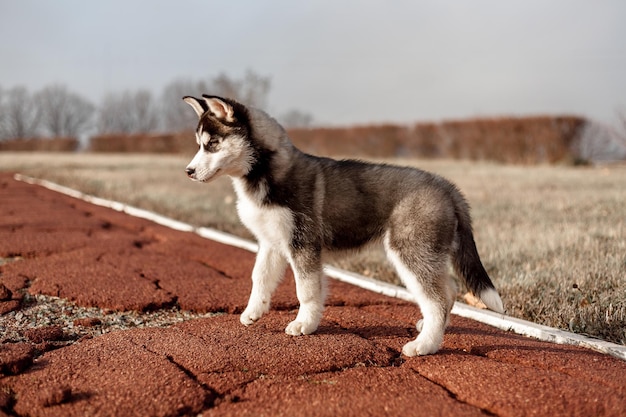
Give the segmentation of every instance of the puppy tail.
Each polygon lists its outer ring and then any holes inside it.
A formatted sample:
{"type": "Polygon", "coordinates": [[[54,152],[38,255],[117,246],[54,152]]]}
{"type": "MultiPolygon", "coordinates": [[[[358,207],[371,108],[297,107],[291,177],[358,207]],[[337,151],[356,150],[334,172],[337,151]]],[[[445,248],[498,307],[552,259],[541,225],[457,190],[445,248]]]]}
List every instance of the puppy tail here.
{"type": "Polygon", "coordinates": [[[504,309],[502,301],[495,287],[483,266],[478,253],[474,239],[471,224],[471,219],[469,215],[469,208],[464,201],[467,210],[457,209],[457,233],[458,245],[456,250],[453,255],[453,264],[457,273],[464,278],[466,284],[470,291],[482,301],[489,309],[500,313],[504,313],[504,309]]]}

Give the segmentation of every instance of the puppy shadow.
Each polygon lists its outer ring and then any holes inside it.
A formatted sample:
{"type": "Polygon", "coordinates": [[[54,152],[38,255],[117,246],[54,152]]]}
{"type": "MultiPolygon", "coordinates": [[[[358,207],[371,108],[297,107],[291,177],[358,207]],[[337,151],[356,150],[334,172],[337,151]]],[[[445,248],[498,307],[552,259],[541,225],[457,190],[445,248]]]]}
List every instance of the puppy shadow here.
{"type": "Polygon", "coordinates": [[[383,325],[359,326],[344,328],[336,324],[323,324],[318,329],[316,333],[318,334],[331,335],[337,335],[354,334],[366,339],[395,338],[413,338],[417,336],[417,331],[414,327],[404,326],[385,326],[383,325]]]}

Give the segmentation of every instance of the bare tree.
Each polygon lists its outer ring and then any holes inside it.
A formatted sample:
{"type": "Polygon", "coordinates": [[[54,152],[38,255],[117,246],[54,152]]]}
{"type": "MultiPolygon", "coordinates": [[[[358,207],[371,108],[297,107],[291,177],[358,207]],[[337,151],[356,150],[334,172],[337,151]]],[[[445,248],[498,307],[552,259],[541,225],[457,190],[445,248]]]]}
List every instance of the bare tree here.
{"type": "Polygon", "coordinates": [[[624,140],[624,132],[620,132],[620,130],[596,121],[589,120],[584,125],[577,141],[574,145],[574,152],[579,162],[588,163],[593,163],[616,160],[620,160],[626,158],[626,140],[624,140]]]}
{"type": "Polygon", "coordinates": [[[242,79],[233,78],[224,73],[220,74],[206,82],[180,79],[172,82],[164,88],[161,98],[163,121],[164,128],[169,131],[180,131],[193,129],[197,123],[197,117],[194,113],[189,111],[188,105],[182,101],[182,96],[193,95],[198,96],[205,94],[221,96],[235,99],[247,105],[265,109],[270,88],[270,78],[259,75],[249,69],[242,79]]]}
{"type": "Polygon", "coordinates": [[[243,80],[237,80],[230,77],[224,73],[219,74],[219,75],[212,79],[210,84],[211,88],[210,95],[214,95],[231,98],[238,100],[241,100],[241,96],[243,84],[243,80]]]}
{"type": "Polygon", "coordinates": [[[131,123],[128,117],[129,113],[128,97],[128,93],[121,94],[109,93],[102,99],[98,112],[97,131],[101,134],[124,133],[130,133],[131,129],[131,123]]]}
{"type": "Polygon", "coordinates": [[[271,85],[271,78],[268,76],[262,76],[256,73],[251,70],[247,70],[243,80],[241,82],[242,85],[239,100],[245,104],[251,106],[266,110],[268,102],[268,96],[271,85]]]}
{"type": "Polygon", "coordinates": [[[162,121],[164,129],[171,132],[177,132],[194,129],[197,123],[197,117],[194,112],[190,111],[189,106],[181,100],[183,97],[189,95],[199,95],[210,92],[205,82],[179,79],[172,82],[165,87],[161,96],[162,117],[162,121]]]}
{"type": "Polygon", "coordinates": [[[6,92],[6,96],[2,103],[2,134],[5,138],[16,139],[31,138],[37,136],[37,131],[40,120],[40,110],[26,88],[22,86],[18,86],[11,89],[6,92]]]}
{"type": "Polygon", "coordinates": [[[211,81],[212,90],[211,94],[231,98],[241,102],[246,105],[263,109],[267,106],[267,98],[270,90],[271,82],[270,77],[264,77],[248,69],[242,79],[235,79],[230,77],[224,73],[220,74],[211,81]]]}
{"type": "Polygon", "coordinates": [[[616,134],[617,138],[621,144],[625,147],[626,147],[626,110],[622,110],[617,112],[617,116],[619,121],[618,126],[616,130],[616,134]]]}
{"type": "Polygon", "coordinates": [[[313,118],[311,114],[300,111],[299,110],[293,109],[281,115],[279,118],[280,123],[286,128],[310,128],[313,122],[313,118]]]}
{"type": "Polygon", "coordinates": [[[618,121],[617,126],[613,129],[614,149],[612,156],[616,160],[626,160],[626,110],[622,109],[616,112],[618,121]]]}
{"type": "Polygon", "coordinates": [[[131,102],[133,111],[134,123],[134,128],[136,132],[141,132],[146,133],[155,131],[159,129],[159,119],[156,105],[151,94],[148,90],[140,90],[133,95],[131,102]]]}
{"type": "Polygon", "coordinates": [[[94,110],[94,106],[89,102],[78,95],[70,92],[65,86],[56,85],[45,88],[35,95],[35,100],[41,111],[41,124],[48,134],[54,137],[77,137],[88,129],[94,110]]]}
{"type": "Polygon", "coordinates": [[[5,104],[4,102],[5,98],[5,94],[4,90],[0,85],[0,140],[6,139],[5,138],[5,126],[4,128],[5,120],[5,104]]]}
{"type": "Polygon", "coordinates": [[[133,93],[127,91],[120,94],[115,94],[111,93],[105,96],[98,111],[98,124],[97,129],[100,134],[115,134],[146,133],[158,130],[158,119],[157,109],[150,92],[143,90],[133,93]]]}

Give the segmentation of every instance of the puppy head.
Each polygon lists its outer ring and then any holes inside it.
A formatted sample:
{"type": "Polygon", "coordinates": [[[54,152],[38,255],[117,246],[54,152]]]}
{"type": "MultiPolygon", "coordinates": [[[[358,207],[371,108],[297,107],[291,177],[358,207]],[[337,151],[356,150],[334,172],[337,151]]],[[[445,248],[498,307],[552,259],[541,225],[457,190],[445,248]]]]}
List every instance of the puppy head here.
{"type": "Polygon", "coordinates": [[[246,120],[245,107],[235,101],[218,97],[204,95],[199,99],[188,95],[182,99],[191,106],[199,117],[199,121],[196,131],[196,141],[199,147],[198,152],[186,168],[186,172],[190,179],[201,182],[207,182],[221,175],[242,176],[250,172],[252,160],[252,150],[247,139],[248,131],[246,120]]]}

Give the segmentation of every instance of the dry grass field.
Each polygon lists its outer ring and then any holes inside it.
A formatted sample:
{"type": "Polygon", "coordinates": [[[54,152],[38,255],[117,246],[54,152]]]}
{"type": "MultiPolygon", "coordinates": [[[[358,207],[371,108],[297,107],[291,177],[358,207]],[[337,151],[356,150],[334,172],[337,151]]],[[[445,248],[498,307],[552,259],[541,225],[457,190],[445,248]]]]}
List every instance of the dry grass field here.
{"type": "MultiPolygon", "coordinates": [[[[390,162],[415,166],[441,174],[457,184],[472,205],[476,241],[485,266],[502,295],[508,314],[535,322],[626,344],[626,165],[576,168],[567,166],[512,166],[480,162],[433,160],[395,160],[390,162]]],[[[2,152],[0,156],[0,171],[14,171],[49,180],[95,195],[121,201],[197,225],[209,226],[250,238],[237,219],[234,193],[226,177],[207,185],[193,183],[185,177],[184,170],[188,158],[182,156],[138,155],[11,153],[2,152]]],[[[338,266],[395,283],[396,278],[380,251],[372,250],[340,262],[338,266]]]]}

